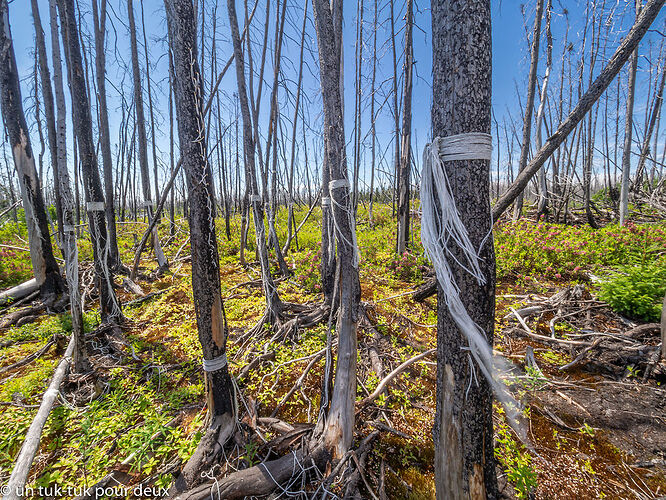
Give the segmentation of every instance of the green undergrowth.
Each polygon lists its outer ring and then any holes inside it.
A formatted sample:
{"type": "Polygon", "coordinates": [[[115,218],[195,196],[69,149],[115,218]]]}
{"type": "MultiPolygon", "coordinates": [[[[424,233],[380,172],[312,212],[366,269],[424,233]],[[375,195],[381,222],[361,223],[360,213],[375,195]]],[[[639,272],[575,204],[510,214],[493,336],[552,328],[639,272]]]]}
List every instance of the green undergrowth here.
{"type": "MultiPolygon", "coordinates": [[[[128,471],[133,484],[147,480],[158,486],[167,486],[171,477],[161,472],[168,464],[187,460],[196,447],[206,412],[203,382],[200,369],[201,355],[193,301],[190,262],[174,259],[189,254],[187,222],[178,217],[173,235],[165,218],[158,229],[171,269],[156,279],[137,281],[146,293],[163,291],[152,299],[123,310],[129,322],[123,332],[135,356],[114,363],[103,357],[91,401],[74,405],[60,400],[49,418],[31,480],[33,485],[90,486],[136,452],[128,471]],[[166,426],[178,414],[181,420],[173,427],[166,426]]],[[[633,276],[635,266],[656,267],[655,276],[662,270],[666,224],[611,226],[598,230],[523,221],[495,228],[498,283],[503,294],[545,293],[597,276],[633,276]]],[[[385,368],[393,368],[418,353],[435,346],[436,300],[416,304],[409,294],[423,279],[429,268],[420,241],[418,216],[412,222],[410,250],[401,255],[395,255],[396,228],[390,205],[375,204],[371,221],[366,206],[359,206],[357,222],[362,298],[376,332],[360,326],[358,334],[361,345],[371,345],[379,335],[385,368]]],[[[276,358],[255,368],[241,384],[240,408],[256,403],[260,416],[269,416],[299,378],[315,354],[326,347],[327,322],[269,343],[270,326],[242,346],[236,341],[259,320],[266,306],[261,287],[251,284],[261,275],[255,260],[254,224],[249,220],[247,268],[239,266],[241,217],[233,216],[230,222],[232,239],[226,238],[224,219],[216,219],[222,293],[229,330],[228,353],[231,374],[236,374],[258,353],[273,351],[276,358]]],[[[384,433],[368,460],[376,476],[382,460],[391,466],[386,479],[392,498],[433,498],[433,452],[431,434],[436,390],[434,356],[409,367],[375,403],[384,409],[392,428],[410,438],[384,433]],[[408,493],[404,483],[414,486],[408,493]]],[[[283,300],[303,304],[320,304],[321,210],[315,209],[302,227],[285,259],[293,275],[276,283],[283,300]]],[[[20,401],[29,406],[38,404],[59,358],[53,352],[0,380],[0,402],[20,401]]],[[[1,333],[0,341],[9,340],[13,344],[0,351],[0,367],[9,364],[35,351],[56,333],[69,334],[72,325],[68,315],[52,315],[35,323],[1,333]]],[[[518,495],[527,498],[535,488],[534,462],[500,416],[496,440],[498,459],[518,495]]],[[[4,483],[37,408],[0,405],[0,483],[4,483]]],[[[321,402],[321,383],[325,360],[322,355],[277,416],[288,422],[314,422],[321,402]]],[[[7,259],[0,259],[0,287],[11,286],[30,276],[29,253],[17,251],[7,259]]],[[[141,220],[118,224],[119,246],[124,263],[132,262],[134,247],[146,226],[141,220]]],[[[367,366],[367,351],[359,351],[359,401],[375,389],[380,379],[367,366]]],[[[0,244],[27,247],[25,229],[7,222],[0,230],[0,244]]],[[[569,361],[568,355],[547,350],[536,352],[540,363],[556,366],[569,361]]],[[[281,208],[276,216],[280,242],[286,241],[287,209],[281,208]]],[[[143,255],[140,272],[147,276],[156,266],[150,248],[143,255]]],[[[84,233],[78,241],[82,259],[91,258],[88,236],[84,233]]],[[[85,313],[86,331],[91,331],[99,321],[95,312],[85,313]]],[[[362,413],[358,423],[362,436],[374,430],[362,413]]],[[[523,298],[503,302],[497,316],[505,314],[507,306],[520,307],[523,298]]],[[[303,221],[309,207],[295,209],[296,226],[303,221]]],[[[118,288],[123,302],[137,298],[118,288]]],[[[522,392],[535,390],[529,379],[522,392]]],[[[629,300],[618,294],[620,303],[629,300]]]]}

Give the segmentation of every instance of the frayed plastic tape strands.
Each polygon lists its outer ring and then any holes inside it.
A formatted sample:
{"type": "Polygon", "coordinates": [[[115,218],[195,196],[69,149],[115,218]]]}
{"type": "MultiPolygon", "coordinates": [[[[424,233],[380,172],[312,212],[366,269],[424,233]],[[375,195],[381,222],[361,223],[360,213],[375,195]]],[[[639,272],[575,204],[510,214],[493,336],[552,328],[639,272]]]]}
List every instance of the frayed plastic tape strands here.
{"type": "MultiPolygon", "coordinates": [[[[487,282],[480,268],[478,252],[472,244],[455,204],[444,162],[458,160],[490,160],[492,151],[492,137],[487,133],[465,133],[442,138],[435,138],[431,144],[426,145],[424,152],[420,194],[422,211],[421,232],[422,243],[434,266],[437,278],[450,314],[468,344],[468,351],[490,385],[496,398],[502,403],[512,425],[517,430],[517,404],[497,375],[509,372],[503,358],[495,358],[482,330],[469,315],[460,297],[460,291],[454,279],[449,260],[453,260],[476,279],[480,286],[487,282]],[[459,260],[448,248],[449,243],[462,251],[463,258],[459,260]]],[[[474,366],[470,359],[471,377],[467,392],[476,377],[474,366]]],[[[524,436],[522,428],[518,435],[524,436]]]]}

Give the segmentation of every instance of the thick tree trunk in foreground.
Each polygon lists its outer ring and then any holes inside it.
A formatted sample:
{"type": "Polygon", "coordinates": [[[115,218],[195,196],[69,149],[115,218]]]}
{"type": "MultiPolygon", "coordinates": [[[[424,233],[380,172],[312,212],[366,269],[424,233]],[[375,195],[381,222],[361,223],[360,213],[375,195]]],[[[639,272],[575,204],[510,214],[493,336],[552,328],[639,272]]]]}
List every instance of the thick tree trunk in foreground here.
{"type": "Polygon", "coordinates": [[[108,243],[105,213],[105,202],[99,172],[93,134],[91,113],[84,75],[76,16],[73,0],[57,0],[60,15],[63,44],[65,48],[73,110],[73,124],[80,157],[89,227],[93,249],[97,287],[100,295],[101,322],[117,323],[122,321],[122,312],[113,287],[113,274],[108,265],[109,241],[108,243]]]}
{"type": "MultiPolygon", "coordinates": [[[[492,393],[488,383],[465,350],[463,338],[449,312],[442,289],[438,285],[437,378],[437,405],[434,428],[435,454],[435,478],[437,499],[498,498],[494,453],[492,414],[492,393]],[[474,368],[478,374],[475,380],[470,380],[474,368]]],[[[490,0],[432,0],[433,63],[432,137],[442,137],[469,132],[491,133],[491,31],[490,0]]],[[[470,316],[487,336],[488,343],[492,345],[494,316],[495,259],[492,238],[485,239],[491,229],[489,206],[489,162],[481,159],[445,162],[452,194],[461,218],[467,229],[473,247],[480,250],[481,271],[488,282],[481,286],[471,274],[449,259],[454,279],[462,292],[461,299],[470,316]]],[[[458,262],[465,262],[459,247],[449,247],[458,262]]]]}
{"type": "Polygon", "coordinates": [[[564,121],[560,123],[557,129],[548,139],[544,145],[533,157],[529,164],[516,178],[509,188],[494,205],[492,212],[493,220],[497,220],[508,207],[525,188],[534,175],[555,151],[566,139],[568,135],[580,122],[617,75],[653,22],[666,0],[650,0],[643,9],[640,15],[627,35],[622,41],[615,52],[606,65],[564,121]]]}
{"type": "Polygon", "coordinates": [[[335,235],[338,251],[337,256],[336,295],[332,298],[339,305],[336,329],[338,337],[338,353],[334,387],[322,437],[323,444],[332,454],[334,459],[340,459],[352,444],[354,424],[354,407],[356,396],[357,330],[359,310],[360,291],[356,237],[350,187],[347,177],[347,166],[340,82],[340,59],[336,48],[342,37],[341,31],[337,41],[334,29],[333,16],[327,0],[313,0],[315,25],[319,50],[320,76],[323,97],[325,153],[330,171],[330,181],[329,188],[336,225],[335,235]]]}
{"type": "Polygon", "coordinates": [[[3,119],[11,148],[20,186],[28,231],[30,254],[33,272],[42,294],[46,296],[57,294],[63,291],[64,285],[52,249],[45,205],[31,147],[29,133],[23,109],[19,79],[9,21],[7,0],[0,0],[0,88],[3,119]]]}
{"type": "MultiPolygon", "coordinates": [[[[207,150],[204,138],[204,120],[201,76],[196,58],[194,12],[191,0],[165,0],[170,44],[173,53],[174,75],[174,93],[180,152],[187,181],[189,202],[189,221],[192,262],[192,283],[199,338],[205,360],[220,360],[226,356],[227,325],[221,295],[218,252],[214,221],[215,215],[212,171],[207,160],[207,150]]],[[[223,446],[235,427],[235,413],[232,399],[233,389],[227,363],[220,363],[218,368],[205,371],[209,417],[208,429],[195,453],[183,470],[183,477],[176,483],[179,490],[201,480],[199,473],[210,468],[219,457],[223,446]]]]}
{"type": "Polygon", "coordinates": [[[408,0],[405,31],[405,51],[404,74],[403,105],[402,127],[398,187],[398,200],[397,209],[398,219],[397,242],[397,252],[402,255],[409,243],[410,201],[411,145],[411,115],[413,48],[412,36],[413,18],[413,0],[408,0]]]}

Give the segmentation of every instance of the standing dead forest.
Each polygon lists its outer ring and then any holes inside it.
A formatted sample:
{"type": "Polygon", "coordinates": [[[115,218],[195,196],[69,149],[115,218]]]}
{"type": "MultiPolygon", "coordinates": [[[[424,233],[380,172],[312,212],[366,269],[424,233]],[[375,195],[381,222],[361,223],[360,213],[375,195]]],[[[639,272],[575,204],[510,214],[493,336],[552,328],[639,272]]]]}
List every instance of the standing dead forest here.
{"type": "Polygon", "coordinates": [[[0,157],[0,494],[3,500],[152,498],[203,499],[647,499],[666,498],[666,122],[662,120],[666,73],[666,0],[423,0],[0,0],[0,101],[4,131],[0,157]]]}

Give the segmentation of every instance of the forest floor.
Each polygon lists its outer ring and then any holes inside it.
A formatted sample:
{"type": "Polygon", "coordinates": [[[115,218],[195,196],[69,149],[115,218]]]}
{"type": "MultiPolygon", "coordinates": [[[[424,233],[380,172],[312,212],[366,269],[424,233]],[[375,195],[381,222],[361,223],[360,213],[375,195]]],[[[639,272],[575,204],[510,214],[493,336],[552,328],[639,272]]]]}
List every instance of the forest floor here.
{"type": "MultiPolygon", "coordinates": [[[[645,294],[631,285],[613,287],[604,295],[615,308],[599,299],[603,281],[640,268],[663,298],[661,274],[666,270],[666,223],[647,223],[597,229],[524,221],[496,226],[497,290],[495,349],[513,363],[504,380],[522,404],[528,443],[519,442],[497,405],[495,414],[496,448],[501,488],[509,498],[655,498],[666,495],[666,368],[654,356],[660,342],[654,307],[641,304],[627,313],[617,304],[645,294]]],[[[142,298],[118,282],[118,294],[124,304],[126,344],[123,355],[110,348],[101,329],[92,290],[92,253],[86,234],[79,239],[82,277],[86,300],[85,322],[93,373],[69,376],[48,421],[30,477],[30,486],[89,487],[111,472],[122,485],[165,488],[197,446],[206,413],[200,351],[192,299],[187,226],[181,218],[172,236],[165,220],[159,229],[171,269],[156,277],[151,251],[145,251],[138,283],[146,297],[142,298]]],[[[239,413],[249,438],[229,453],[236,468],[254,465],[271,453],[284,453],[310,430],[319,409],[327,324],[295,331],[287,338],[270,341],[271,334],[237,342],[260,318],[265,306],[257,264],[244,268],[239,265],[239,219],[231,219],[233,240],[226,240],[223,220],[217,221],[223,299],[230,332],[228,350],[231,373],[237,375],[257,354],[271,353],[238,380],[239,413]]],[[[372,224],[365,210],[360,208],[357,223],[364,318],[359,328],[359,401],[373,391],[380,380],[371,361],[377,353],[384,375],[414,355],[436,347],[436,297],[415,302],[412,291],[428,278],[429,269],[420,244],[415,220],[413,251],[396,257],[393,251],[395,232],[390,206],[375,206],[372,224]]],[[[435,356],[416,362],[390,384],[387,391],[357,414],[356,442],[379,430],[369,452],[359,457],[364,466],[359,488],[363,498],[434,499],[432,426],[435,412],[435,356]]],[[[16,369],[3,369],[33,354],[52,339],[67,336],[72,328],[68,313],[48,313],[0,332],[0,484],[5,484],[26,433],[64,348],[61,340],[36,359],[16,369]]],[[[320,214],[315,210],[302,228],[286,259],[294,275],[278,281],[282,300],[301,304],[321,303],[319,271],[320,214]]],[[[0,226],[0,289],[31,278],[25,226],[9,223],[0,226]]],[[[129,264],[144,222],[118,223],[122,260],[129,264]]],[[[296,212],[297,222],[303,221],[307,208],[296,212]]],[[[328,489],[342,495],[335,483],[328,489]]]]}

